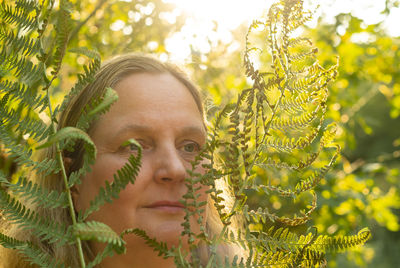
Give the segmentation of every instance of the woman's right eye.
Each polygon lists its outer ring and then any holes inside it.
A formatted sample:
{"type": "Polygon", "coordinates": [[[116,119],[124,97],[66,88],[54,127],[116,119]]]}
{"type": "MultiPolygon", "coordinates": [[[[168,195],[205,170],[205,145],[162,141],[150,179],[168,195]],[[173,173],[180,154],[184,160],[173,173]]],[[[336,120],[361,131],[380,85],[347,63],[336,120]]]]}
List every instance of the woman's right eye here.
{"type": "Polygon", "coordinates": [[[137,152],[139,150],[139,146],[135,144],[129,144],[128,146],[129,150],[137,152]]]}
{"type": "Polygon", "coordinates": [[[132,153],[137,153],[141,147],[142,149],[146,147],[144,141],[140,140],[129,140],[125,142],[120,147],[122,151],[132,153]]]}

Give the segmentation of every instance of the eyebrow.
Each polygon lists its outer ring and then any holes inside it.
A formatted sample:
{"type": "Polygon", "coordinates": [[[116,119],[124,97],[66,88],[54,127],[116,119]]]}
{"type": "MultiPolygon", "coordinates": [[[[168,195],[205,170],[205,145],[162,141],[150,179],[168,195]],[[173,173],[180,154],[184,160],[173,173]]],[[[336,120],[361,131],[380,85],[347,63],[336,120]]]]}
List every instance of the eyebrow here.
{"type": "MultiPolygon", "coordinates": [[[[125,126],[116,133],[116,136],[125,135],[123,134],[134,132],[141,133],[145,133],[154,132],[154,129],[150,126],[134,124],[130,124],[130,125],[125,126]]],[[[206,135],[205,129],[202,127],[197,126],[193,125],[194,126],[186,126],[179,130],[179,135],[183,135],[181,136],[193,134],[204,136],[206,135]]]]}

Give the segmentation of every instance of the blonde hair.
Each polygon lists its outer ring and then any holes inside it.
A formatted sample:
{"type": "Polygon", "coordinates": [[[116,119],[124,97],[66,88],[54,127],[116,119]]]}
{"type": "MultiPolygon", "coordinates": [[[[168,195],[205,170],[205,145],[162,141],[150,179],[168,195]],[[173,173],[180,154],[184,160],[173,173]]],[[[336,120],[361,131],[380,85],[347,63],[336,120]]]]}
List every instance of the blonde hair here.
{"type": "MultiPolygon", "coordinates": [[[[59,120],[58,129],[70,126],[76,126],[81,114],[92,100],[103,95],[107,87],[113,87],[120,81],[131,74],[138,73],[169,73],[184,85],[188,89],[196,103],[198,109],[203,119],[204,117],[204,111],[201,98],[197,88],[182,71],[174,65],[168,63],[164,63],[152,57],[138,54],[126,54],[114,58],[104,63],[96,75],[94,81],[88,85],[78,94],[72,97],[64,110],[61,114],[59,120]]],[[[79,267],[78,253],[75,246],[67,245],[60,247],[37,239],[30,232],[21,230],[16,226],[3,222],[2,231],[15,238],[31,241],[60,261],[71,267],[79,267]]],[[[50,219],[55,222],[61,222],[68,225],[72,224],[70,213],[67,208],[47,209],[46,210],[36,207],[29,207],[45,218],[50,219]]],[[[13,268],[36,267],[23,261],[22,257],[17,252],[0,247],[0,252],[1,260],[5,263],[7,268],[13,268]]],[[[55,174],[47,177],[39,176],[31,176],[30,180],[49,190],[63,191],[64,186],[59,174],[55,174]]],[[[76,142],[73,152],[66,151],[62,153],[72,160],[67,171],[68,175],[82,167],[84,149],[82,143],[76,142]]],[[[210,197],[207,206],[207,227],[211,235],[216,234],[222,230],[222,223],[210,197]]],[[[89,259],[94,258],[88,242],[83,242],[84,255],[89,259]]],[[[220,250],[225,255],[231,256],[238,250],[234,247],[224,246],[220,250]]],[[[44,157],[50,159],[55,159],[55,150],[51,147],[44,152],[44,157]]],[[[207,250],[199,250],[200,259],[207,259],[207,250]]],[[[230,195],[225,186],[222,186],[225,195],[225,199],[229,201],[230,195]]],[[[237,228],[240,224],[238,220],[230,228],[237,228]]],[[[89,135],[93,125],[88,130],[89,135]]]]}

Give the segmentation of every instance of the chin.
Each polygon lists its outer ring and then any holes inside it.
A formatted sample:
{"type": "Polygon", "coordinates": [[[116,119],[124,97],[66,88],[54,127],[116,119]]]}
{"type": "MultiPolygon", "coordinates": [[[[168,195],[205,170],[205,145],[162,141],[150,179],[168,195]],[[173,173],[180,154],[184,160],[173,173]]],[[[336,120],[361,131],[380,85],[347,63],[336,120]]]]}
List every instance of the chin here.
{"type": "Polygon", "coordinates": [[[148,235],[154,238],[158,241],[167,243],[168,247],[173,245],[178,247],[179,243],[183,229],[183,228],[180,223],[165,223],[160,226],[155,230],[151,231],[153,232],[148,232],[148,235]]]}
{"type": "MultiPolygon", "coordinates": [[[[168,247],[175,246],[179,246],[180,238],[185,240],[185,237],[181,238],[181,236],[183,229],[181,225],[181,221],[173,221],[171,222],[165,222],[157,224],[149,224],[146,226],[143,225],[135,227],[145,231],[147,235],[150,239],[154,239],[158,242],[162,242],[167,243],[168,247]]],[[[144,244],[144,240],[134,234],[129,234],[124,237],[126,241],[128,247],[134,247],[139,246],[144,244]]]]}

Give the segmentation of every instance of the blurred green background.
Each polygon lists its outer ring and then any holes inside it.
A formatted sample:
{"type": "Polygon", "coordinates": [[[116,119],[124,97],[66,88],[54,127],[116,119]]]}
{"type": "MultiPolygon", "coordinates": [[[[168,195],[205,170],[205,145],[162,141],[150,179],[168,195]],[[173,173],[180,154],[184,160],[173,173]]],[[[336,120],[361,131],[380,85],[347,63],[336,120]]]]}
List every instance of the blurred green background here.
{"type": "MultiPolygon", "coordinates": [[[[303,34],[311,38],[319,51],[318,58],[322,65],[328,67],[336,62],[338,55],[340,64],[338,80],[330,86],[331,92],[328,101],[328,120],[338,122],[337,142],[342,146],[342,156],[335,167],[316,190],[318,194],[318,207],[309,224],[317,227],[320,234],[338,235],[353,234],[363,227],[370,227],[373,238],[363,247],[347,253],[328,256],[328,267],[400,267],[400,178],[400,37],[400,16],[399,1],[391,0],[369,1],[376,3],[370,7],[361,1],[339,5],[339,1],[319,1],[320,6],[315,15],[315,19],[303,29],[303,34]]],[[[120,1],[83,0],[74,2],[73,19],[77,22],[68,47],[85,47],[98,50],[104,59],[126,52],[140,52],[153,53],[163,60],[172,60],[183,65],[203,90],[207,106],[224,104],[232,100],[239,91],[249,86],[250,81],[246,79],[242,62],[246,33],[250,17],[255,18],[270,6],[271,1],[221,1],[198,1],[192,11],[186,7],[193,1],[154,0],[120,1]],[[210,16],[196,14],[196,10],[200,12],[208,11],[210,16]],[[247,18],[239,18],[240,12],[247,13],[247,18]],[[254,9],[258,11],[253,15],[246,11],[254,9]]],[[[86,59],[71,53],[67,56],[53,96],[58,102],[76,80],[76,74],[81,71],[86,59]]],[[[252,195],[252,202],[262,202],[280,214],[290,212],[291,208],[274,199],[264,200],[252,195]]],[[[0,168],[11,177],[18,168],[0,146],[0,168]]]]}

